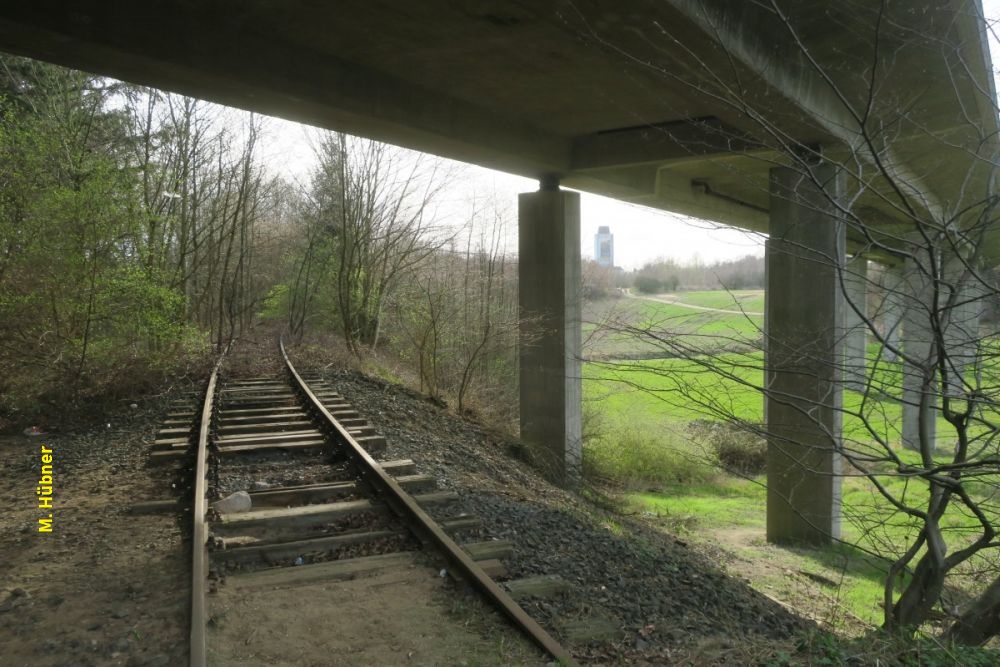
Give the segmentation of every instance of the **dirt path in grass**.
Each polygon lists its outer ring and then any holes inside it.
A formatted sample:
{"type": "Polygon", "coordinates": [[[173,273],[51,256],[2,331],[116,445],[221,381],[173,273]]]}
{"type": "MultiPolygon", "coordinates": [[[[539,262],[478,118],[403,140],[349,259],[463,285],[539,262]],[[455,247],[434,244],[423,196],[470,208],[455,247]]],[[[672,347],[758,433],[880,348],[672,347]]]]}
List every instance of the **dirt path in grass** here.
{"type": "Polygon", "coordinates": [[[668,295],[640,295],[632,294],[630,291],[625,294],[632,298],[658,302],[694,310],[718,313],[723,314],[731,314],[751,316],[763,316],[764,314],[760,312],[714,308],[694,305],[681,302],[676,296],[668,295]]]}

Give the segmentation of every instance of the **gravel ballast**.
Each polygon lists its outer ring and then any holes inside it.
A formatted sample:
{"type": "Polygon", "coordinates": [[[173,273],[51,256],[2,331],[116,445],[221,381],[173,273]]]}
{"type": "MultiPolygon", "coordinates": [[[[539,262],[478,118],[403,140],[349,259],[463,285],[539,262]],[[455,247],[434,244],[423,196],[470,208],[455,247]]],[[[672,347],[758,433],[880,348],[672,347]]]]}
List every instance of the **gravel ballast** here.
{"type": "Polygon", "coordinates": [[[782,642],[814,626],[777,602],[753,590],[746,583],[728,576],[716,565],[719,556],[680,541],[643,522],[608,511],[577,495],[553,486],[512,454],[518,446],[473,421],[457,417],[409,390],[352,371],[326,370],[323,375],[388,438],[387,458],[413,458],[420,472],[435,475],[440,486],[459,492],[464,511],[479,515],[483,519],[482,539],[507,539],[514,543],[514,554],[507,564],[513,578],[555,573],[572,584],[568,592],[544,599],[523,598],[520,603],[585,662],[665,662],[684,658],[700,647],[713,646],[713,662],[742,661],[741,645],[746,638],[759,643],[782,642]]]}

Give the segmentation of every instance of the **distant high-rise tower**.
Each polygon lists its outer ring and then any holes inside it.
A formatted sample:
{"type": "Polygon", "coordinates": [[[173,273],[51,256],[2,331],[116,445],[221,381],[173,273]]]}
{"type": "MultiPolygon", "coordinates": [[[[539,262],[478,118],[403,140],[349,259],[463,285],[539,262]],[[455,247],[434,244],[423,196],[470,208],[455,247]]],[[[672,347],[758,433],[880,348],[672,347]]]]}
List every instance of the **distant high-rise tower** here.
{"type": "Polygon", "coordinates": [[[614,267],[614,237],[608,226],[600,226],[595,237],[595,245],[594,256],[597,263],[601,266],[614,267]]]}

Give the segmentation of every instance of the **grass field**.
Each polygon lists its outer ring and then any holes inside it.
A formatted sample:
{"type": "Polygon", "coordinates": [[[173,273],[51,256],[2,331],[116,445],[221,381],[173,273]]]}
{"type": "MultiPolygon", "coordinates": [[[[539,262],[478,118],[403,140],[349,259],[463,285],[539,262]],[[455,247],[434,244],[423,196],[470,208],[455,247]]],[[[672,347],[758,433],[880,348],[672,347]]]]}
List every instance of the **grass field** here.
{"type": "MultiPolygon", "coordinates": [[[[622,334],[603,350],[604,360],[584,364],[584,402],[588,420],[584,462],[601,477],[616,479],[624,487],[623,500],[632,510],[653,514],[673,531],[709,532],[754,563],[776,559],[776,548],[763,542],[766,494],[762,477],[748,480],[728,475],[713,465],[711,450],[695,442],[689,424],[695,420],[714,420],[725,414],[753,423],[762,422],[763,400],[757,388],[763,383],[762,354],[749,345],[741,351],[718,352],[692,359],[672,358],[616,361],[609,359],[616,351],[629,353],[630,339],[622,334]]],[[[857,476],[843,479],[843,544],[823,550],[781,549],[779,557],[785,569],[811,573],[822,580],[836,582],[835,591],[828,588],[820,594],[837,600],[847,614],[872,624],[879,621],[885,562],[864,553],[867,549],[891,554],[912,538],[914,522],[893,511],[865,477],[857,476]]],[[[759,316],[692,310],[676,303],[631,298],[618,300],[618,307],[635,326],[666,325],[664,336],[679,336],[692,345],[727,332],[750,339],[759,325],[759,316]]],[[[895,446],[898,441],[902,410],[890,391],[880,400],[845,390],[845,410],[864,413],[866,420],[846,415],[843,428],[845,440],[861,447],[873,442],[872,432],[895,446]]],[[[761,293],[702,292],[671,295],[672,300],[708,308],[762,312],[763,300],[761,293]]],[[[882,477],[888,491],[914,504],[927,497],[924,485],[898,477],[882,477]]],[[[962,532],[975,525],[972,517],[957,513],[946,517],[944,525],[960,543],[962,532]]],[[[748,573],[766,587],[780,589],[788,584],[782,572],[762,571],[748,573]]],[[[875,377],[886,387],[899,386],[899,367],[882,363],[875,377]]],[[[942,419],[938,419],[939,449],[945,451],[954,440],[953,429],[942,419]]],[[[915,453],[895,450],[905,461],[915,453]]],[[[664,348],[646,343],[645,351],[664,348]]]]}
{"type": "MultiPolygon", "coordinates": [[[[667,424],[683,424],[696,419],[718,419],[722,415],[729,415],[748,423],[761,423],[763,418],[763,399],[759,390],[763,382],[763,356],[761,352],[750,351],[743,353],[727,353],[699,359],[653,359],[641,361],[603,361],[584,364],[584,403],[600,404],[608,425],[619,429],[623,427],[651,431],[661,430],[667,424]]],[[[876,436],[893,445],[899,444],[902,410],[894,392],[882,398],[845,389],[843,396],[843,433],[845,440],[860,446],[871,441],[876,436]]],[[[954,430],[942,416],[937,419],[938,449],[945,451],[954,446],[956,438],[954,430]]],[[[880,383],[889,386],[898,382],[899,366],[882,362],[880,383]]]]}
{"type": "Polygon", "coordinates": [[[713,291],[679,292],[675,294],[679,302],[687,304],[724,310],[733,310],[750,313],[764,313],[764,292],[760,290],[749,290],[727,291],[713,291]]]}
{"type": "Polygon", "coordinates": [[[670,343],[682,343],[708,352],[735,348],[742,349],[759,343],[762,333],[763,313],[763,292],[758,290],[730,293],[722,291],[696,292],[681,292],[667,297],[635,296],[589,302],[584,305],[583,321],[584,353],[587,358],[617,359],[626,358],[648,358],[670,355],[670,343]],[[665,339],[663,343],[657,343],[648,338],[640,340],[634,335],[636,330],[655,332],[665,339]],[[735,312],[713,312],[702,308],[731,310],[735,312]],[[665,298],[676,300],[672,304],[659,299],[665,298]]]}

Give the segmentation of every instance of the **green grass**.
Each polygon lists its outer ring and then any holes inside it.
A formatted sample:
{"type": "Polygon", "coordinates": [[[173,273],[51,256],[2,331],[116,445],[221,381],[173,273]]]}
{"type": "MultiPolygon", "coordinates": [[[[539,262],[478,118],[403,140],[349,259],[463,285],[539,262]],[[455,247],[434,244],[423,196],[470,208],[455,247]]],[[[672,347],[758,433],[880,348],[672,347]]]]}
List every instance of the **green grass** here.
{"type": "Polygon", "coordinates": [[[873,625],[879,622],[881,613],[877,603],[881,598],[883,577],[886,567],[882,562],[849,545],[838,545],[824,549],[781,548],[777,556],[775,547],[767,546],[764,540],[766,520],[766,492],[761,479],[751,481],[720,475],[710,484],[674,485],[655,492],[639,492],[626,495],[626,503],[633,511],[652,512],[670,531],[705,537],[706,531],[719,538],[724,531],[751,531],[760,536],[743,547],[730,546],[742,559],[755,559],[767,562],[779,557],[781,568],[777,574],[771,574],[765,569],[760,570],[752,583],[780,593],[790,582],[781,580],[794,572],[810,572],[840,584],[839,589],[832,593],[850,612],[873,625]]]}
{"type": "MultiPolygon", "coordinates": [[[[732,477],[711,466],[711,454],[693,444],[688,424],[696,419],[717,419],[724,413],[753,424],[762,422],[763,403],[759,388],[763,379],[761,352],[752,351],[715,353],[711,356],[589,363],[583,367],[585,407],[603,421],[585,444],[585,464],[600,477],[616,479],[625,486],[625,502],[635,510],[653,513],[671,530],[757,531],[761,542],[748,557],[774,558],[773,548],[763,543],[766,514],[766,493],[762,484],[732,477]]],[[[893,510],[866,478],[858,476],[843,479],[843,544],[824,549],[782,549],[780,558],[792,569],[813,572],[842,583],[828,595],[835,597],[854,615],[878,624],[886,563],[865,553],[867,549],[890,555],[903,549],[916,533],[915,521],[893,510]]],[[[845,414],[843,429],[845,439],[853,448],[880,451],[876,438],[889,442],[903,463],[919,464],[919,455],[898,448],[902,409],[898,402],[901,367],[880,361],[874,372],[874,382],[885,394],[879,397],[844,391],[844,410],[865,416],[845,414]]],[[[754,320],[740,315],[701,312],[666,303],[628,299],[618,304],[636,326],[658,324],[690,346],[726,331],[747,337],[754,334],[754,320]]],[[[896,476],[888,463],[872,467],[889,492],[915,507],[927,501],[926,484],[896,476]]],[[[704,292],[675,295],[686,303],[713,308],[732,308],[734,295],[746,311],[759,312],[763,306],[759,295],[704,292]]],[[[941,522],[952,546],[965,542],[975,530],[974,517],[952,510],[941,522]]],[[[937,423],[939,451],[948,451],[955,438],[953,428],[941,417],[937,423]]],[[[629,339],[620,336],[611,350],[628,350],[629,339]]],[[[992,494],[992,487],[982,484],[971,487],[978,495],[992,494]]],[[[870,364],[874,363],[877,348],[869,349],[870,364]]]]}
{"type": "MultiPolygon", "coordinates": [[[[687,424],[694,419],[717,419],[720,412],[730,412],[747,421],[760,421],[764,409],[760,395],[735,380],[725,380],[707,371],[696,362],[677,359],[659,359],[639,362],[589,363],[583,366],[584,405],[599,407],[607,430],[612,431],[630,430],[653,437],[666,434],[675,439],[688,440],[687,424]]],[[[729,372],[736,377],[758,386],[763,375],[760,370],[741,363],[742,355],[730,355],[729,372]]]]}
{"type": "MultiPolygon", "coordinates": [[[[673,355],[669,344],[657,343],[648,337],[640,338],[626,330],[633,328],[651,331],[667,341],[678,342],[707,351],[734,348],[744,348],[759,341],[761,336],[762,317],[745,315],[741,313],[721,313],[697,310],[673,304],[638,297],[609,299],[585,303],[583,317],[584,354],[590,358],[647,358],[673,355]]],[[[736,309],[733,298],[724,292],[691,292],[672,294],[681,302],[715,308],[736,309]]],[[[745,309],[750,312],[759,312],[762,304],[756,293],[748,293],[745,309]]]]}
{"type": "MultiPolygon", "coordinates": [[[[791,571],[808,571],[840,583],[836,591],[827,591],[854,615],[873,625],[880,624],[882,619],[881,601],[887,562],[868,553],[873,550],[885,554],[897,553],[915,535],[915,524],[890,508],[882,499],[874,495],[871,484],[864,479],[848,478],[843,483],[843,505],[842,544],[820,549],[796,548],[780,548],[782,566],[791,571]]],[[[625,504],[634,511],[653,513],[670,531],[701,535],[736,530],[750,530],[759,532],[759,539],[742,549],[740,555],[746,558],[774,559],[776,548],[764,544],[766,517],[766,493],[763,476],[753,480],[743,480],[719,472],[710,481],[690,484],[665,484],[654,491],[644,490],[626,493],[625,504]]],[[[953,546],[965,541],[973,527],[971,518],[960,513],[945,515],[942,526],[953,546]]],[[[897,478],[883,479],[889,492],[918,504],[926,498],[926,489],[918,484],[909,484],[897,478]]]]}
{"type": "Polygon", "coordinates": [[[697,306],[729,310],[739,310],[752,313],[764,313],[764,290],[748,290],[726,291],[720,290],[718,291],[706,291],[678,292],[674,294],[681,302],[697,306]]]}
{"type": "MultiPolygon", "coordinates": [[[[716,419],[728,415],[749,423],[760,423],[763,418],[763,399],[759,389],[763,382],[763,354],[758,352],[724,354],[694,359],[655,359],[639,361],[603,361],[583,364],[584,402],[600,404],[609,424],[653,433],[666,429],[678,430],[693,419],[716,419]]],[[[899,443],[902,412],[897,390],[887,389],[899,384],[900,366],[882,361],[875,382],[885,389],[885,395],[880,398],[845,389],[843,396],[843,438],[852,448],[862,451],[878,451],[875,437],[896,447],[899,443]]],[[[937,447],[940,452],[950,451],[957,439],[954,428],[939,414],[937,421],[937,447]]]]}
{"type": "Polygon", "coordinates": [[[689,528],[699,526],[765,528],[765,515],[761,508],[765,495],[763,487],[752,481],[730,477],[719,473],[706,483],[667,485],[655,491],[645,491],[628,494],[629,501],[636,506],[666,518],[668,523],[675,524],[689,528]]]}

